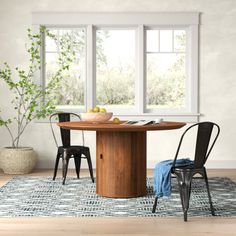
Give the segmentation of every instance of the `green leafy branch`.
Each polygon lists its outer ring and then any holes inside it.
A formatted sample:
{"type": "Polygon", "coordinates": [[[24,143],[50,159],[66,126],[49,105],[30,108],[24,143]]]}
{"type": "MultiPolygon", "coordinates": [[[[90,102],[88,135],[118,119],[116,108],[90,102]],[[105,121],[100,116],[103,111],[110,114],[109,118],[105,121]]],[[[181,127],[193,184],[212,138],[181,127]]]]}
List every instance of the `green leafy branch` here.
{"type": "Polygon", "coordinates": [[[57,88],[59,85],[63,75],[63,71],[69,70],[70,64],[74,59],[75,55],[74,48],[70,40],[63,38],[58,38],[47,30],[44,26],[40,26],[40,33],[34,34],[31,29],[26,30],[29,42],[30,42],[27,47],[27,52],[29,55],[29,62],[27,70],[15,67],[15,74],[17,75],[17,79],[14,78],[12,71],[8,63],[4,63],[3,68],[0,69],[0,77],[7,85],[9,89],[13,94],[12,104],[16,112],[16,114],[11,118],[4,119],[0,115],[0,126],[5,126],[9,133],[10,134],[12,146],[16,148],[18,147],[21,136],[30,122],[36,118],[38,119],[45,118],[55,110],[55,99],[51,95],[53,90],[57,88]],[[58,62],[59,67],[55,74],[49,79],[49,83],[45,86],[36,83],[35,79],[35,75],[41,68],[42,63],[40,54],[42,45],[43,45],[44,36],[49,37],[54,40],[60,47],[58,62]],[[17,128],[16,134],[12,132],[10,125],[16,122],[17,128]]]}

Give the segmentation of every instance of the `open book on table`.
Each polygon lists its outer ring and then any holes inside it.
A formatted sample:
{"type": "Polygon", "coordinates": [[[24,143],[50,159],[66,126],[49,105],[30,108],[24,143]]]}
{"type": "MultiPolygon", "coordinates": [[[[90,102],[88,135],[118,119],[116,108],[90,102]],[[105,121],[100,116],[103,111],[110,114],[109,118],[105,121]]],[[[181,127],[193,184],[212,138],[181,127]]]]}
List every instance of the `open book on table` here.
{"type": "Polygon", "coordinates": [[[123,123],[123,125],[136,125],[140,126],[144,125],[157,124],[161,123],[163,120],[163,119],[158,118],[160,119],[150,120],[129,120],[123,123]]]}

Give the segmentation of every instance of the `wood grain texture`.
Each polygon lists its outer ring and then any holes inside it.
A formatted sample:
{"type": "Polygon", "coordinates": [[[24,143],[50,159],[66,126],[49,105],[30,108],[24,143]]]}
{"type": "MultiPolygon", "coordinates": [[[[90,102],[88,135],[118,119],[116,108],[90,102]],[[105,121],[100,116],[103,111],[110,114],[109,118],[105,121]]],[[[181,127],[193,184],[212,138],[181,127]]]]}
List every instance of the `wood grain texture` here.
{"type": "Polygon", "coordinates": [[[97,166],[96,171],[97,180],[96,181],[96,191],[100,196],[119,198],[135,197],[144,196],[146,193],[146,132],[99,132],[97,134],[97,140],[96,163],[97,166]]]}
{"type": "Polygon", "coordinates": [[[186,123],[178,122],[163,122],[159,124],[139,126],[123,124],[126,121],[122,121],[118,124],[116,124],[111,121],[100,123],[96,123],[81,121],[74,122],[61,122],[57,124],[64,129],[97,131],[96,160],[96,172],[97,178],[96,182],[97,194],[107,197],[122,198],[144,196],[146,193],[146,131],[157,130],[168,130],[181,128],[186,125],[186,123]]]}
{"type": "Polygon", "coordinates": [[[63,122],[57,123],[60,127],[65,129],[80,130],[102,131],[106,131],[131,132],[137,132],[144,131],[165,130],[178,129],[186,125],[186,123],[180,122],[170,122],[166,121],[159,124],[149,125],[138,126],[136,125],[126,125],[122,124],[122,123],[126,122],[122,120],[120,124],[116,124],[111,121],[106,122],[102,123],[94,123],[82,121],[74,121],[70,122],[63,122]]]}

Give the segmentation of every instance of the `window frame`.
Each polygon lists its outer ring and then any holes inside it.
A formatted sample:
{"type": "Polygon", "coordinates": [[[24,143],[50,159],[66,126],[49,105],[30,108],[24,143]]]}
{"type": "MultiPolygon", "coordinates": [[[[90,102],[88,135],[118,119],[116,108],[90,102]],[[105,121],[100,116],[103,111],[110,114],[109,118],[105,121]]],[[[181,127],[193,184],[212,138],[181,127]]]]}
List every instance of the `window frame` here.
{"type": "MultiPolygon", "coordinates": [[[[156,26],[148,27],[150,26],[145,27],[145,39],[146,37],[146,31],[149,30],[159,30],[159,33],[158,37],[159,39],[159,43],[158,47],[159,51],[157,52],[148,52],[147,49],[147,44],[145,44],[145,49],[144,53],[145,59],[145,68],[144,66],[145,72],[145,79],[144,77],[145,82],[147,82],[147,73],[146,68],[147,54],[154,53],[176,53],[178,54],[185,53],[186,58],[185,59],[186,64],[185,68],[186,72],[185,91],[186,96],[185,97],[186,107],[180,109],[176,108],[168,109],[153,109],[147,108],[147,106],[146,101],[145,101],[144,113],[156,114],[158,115],[162,113],[168,114],[179,113],[188,113],[190,109],[188,108],[190,108],[189,103],[189,99],[190,101],[191,97],[188,91],[189,89],[188,81],[190,77],[189,76],[188,71],[190,70],[188,61],[187,59],[189,55],[191,50],[190,50],[188,42],[189,36],[190,35],[188,26],[184,25],[182,26],[175,26],[177,27],[169,26],[156,26]],[[186,32],[186,47],[185,52],[174,52],[174,34],[172,36],[172,52],[165,51],[167,52],[161,52],[160,49],[160,30],[173,30],[171,31],[178,30],[185,30],[186,32]]],[[[144,90],[145,96],[144,100],[146,100],[146,84],[145,85],[144,90]]]]}
{"type": "MultiPolygon", "coordinates": [[[[134,88],[135,90],[134,101],[134,105],[132,109],[130,111],[130,108],[112,108],[112,112],[119,115],[119,116],[123,114],[137,114],[138,106],[137,102],[136,101],[137,94],[136,87],[138,75],[138,70],[137,72],[138,64],[138,59],[137,50],[138,46],[137,43],[138,31],[137,27],[133,26],[109,26],[95,26],[93,27],[95,38],[94,36],[94,40],[95,48],[96,46],[96,31],[99,30],[133,30],[135,34],[135,78],[134,82],[135,84],[134,88]]],[[[90,107],[92,107],[96,105],[96,85],[97,81],[96,64],[96,48],[95,49],[95,56],[93,60],[94,60],[95,68],[94,70],[95,74],[93,80],[93,81],[95,85],[94,97],[93,106],[90,107]]]]}
{"type": "MultiPolygon", "coordinates": [[[[138,118],[142,117],[145,118],[160,117],[171,120],[179,120],[193,122],[197,122],[199,117],[198,108],[198,40],[199,12],[157,13],[97,13],[61,13],[39,12],[33,12],[32,17],[33,27],[36,31],[42,25],[49,28],[67,28],[85,27],[87,35],[86,46],[86,73],[85,98],[85,109],[95,106],[96,94],[96,40],[96,28],[134,28],[137,30],[136,43],[137,66],[136,71],[137,71],[135,87],[135,111],[131,112],[127,112],[124,110],[114,111],[114,115],[118,116],[125,119],[138,118]],[[146,108],[145,102],[146,96],[145,92],[146,82],[146,43],[145,28],[169,28],[173,29],[181,27],[187,29],[187,45],[188,51],[186,60],[188,69],[187,80],[187,91],[186,96],[188,99],[188,106],[186,110],[157,110],[149,112],[146,108]]],[[[39,83],[43,85],[45,82],[45,68],[41,69],[39,83]]],[[[81,110],[75,109],[68,107],[66,111],[82,112],[81,110]]],[[[42,59],[44,60],[44,47],[41,48],[42,59]]]]}
{"type": "MultiPolygon", "coordinates": [[[[46,86],[46,54],[49,53],[59,53],[59,51],[57,47],[57,51],[53,52],[52,50],[51,52],[46,50],[46,38],[44,34],[43,36],[43,48],[41,51],[42,62],[41,66],[42,70],[40,81],[41,85],[46,86]]],[[[46,28],[50,30],[65,30],[80,29],[84,29],[85,31],[85,42],[86,54],[87,52],[87,36],[86,38],[87,32],[87,27],[83,25],[69,26],[62,26],[55,25],[51,26],[47,26],[46,28]]],[[[57,105],[56,108],[61,111],[68,111],[68,107],[72,112],[75,111],[81,111],[84,109],[79,109],[80,105],[57,105]]],[[[86,110],[86,79],[85,77],[84,86],[85,89],[84,94],[84,106],[86,110]]],[[[87,76],[87,55],[85,55],[85,73],[87,76]]]]}

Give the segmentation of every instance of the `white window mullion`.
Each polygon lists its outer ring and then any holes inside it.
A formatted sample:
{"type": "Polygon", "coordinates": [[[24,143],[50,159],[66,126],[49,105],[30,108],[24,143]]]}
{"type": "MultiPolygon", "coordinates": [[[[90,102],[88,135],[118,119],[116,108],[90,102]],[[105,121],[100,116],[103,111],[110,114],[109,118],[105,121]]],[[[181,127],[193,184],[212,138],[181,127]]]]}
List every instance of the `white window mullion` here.
{"type": "Polygon", "coordinates": [[[189,39],[189,45],[188,43],[189,49],[189,54],[190,60],[187,60],[190,62],[189,69],[189,81],[190,85],[188,90],[190,99],[190,108],[192,113],[198,113],[198,25],[191,25],[190,28],[190,35],[191,39],[189,39]]]}
{"type": "Polygon", "coordinates": [[[145,94],[145,81],[145,50],[146,52],[145,45],[145,34],[144,25],[139,25],[138,28],[138,38],[137,43],[138,65],[138,69],[137,67],[138,74],[136,88],[136,106],[138,106],[138,114],[142,114],[144,113],[146,97],[145,94]]]}
{"type": "Polygon", "coordinates": [[[176,51],[174,49],[175,46],[174,45],[174,30],[172,30],[172,52],[176,51]]]}
{"type": "MultiPolygon", "coordinates": [[[[45,34],[43,34],[41,33],[42,44],[40,48],[40,54],[41,60],[40,65],[41,69],[40,70],[35,72],[35,78],[36,84],[41,85],[45,90],[46,84],[46,72],[45,74],[46,68],[45,69],[46,61],[45,44],[45,34]]],[[[34,26],[33,29],[32,28],[34,34],[38,34],[40,31],[40,25],[36,26],[34,26]]],[[[40,102],[42,106],[45,100],[45,94],[44,96],[40,102]]]]}
{"type": "MultiPolygon", "coordinates": [[[[45,34],[41,34],[42,44],[42,45],[40,49],[41,51],[40,50],[41,60],[41,68],[40,72],[36,72],[39,73],[40,73],[40,78],[38,75],[37,77],[38,79],[42,78],[41,80],[41,84],[45,90],[46,82],[46,72],[45,74],[46,68],[45,69],[46,64],[46,60],[45,45],[45,34]]],[[[38,81],[39,83],[40,85],[40,81],[38,81]]]]}
{"type": "Polygon", "coordinates": [[[86,110],[89,108],[94,107],[95,103],[95,98],[96,96],[95,92],[96,92],[95,88],[96,84],[95,73],[96,75],[95,68],[96,68],[95,63],[96,60],[95,55],[95,37],[93,25],[88,25],[87,28],[87,70],[86,97],[86,110]]]}

